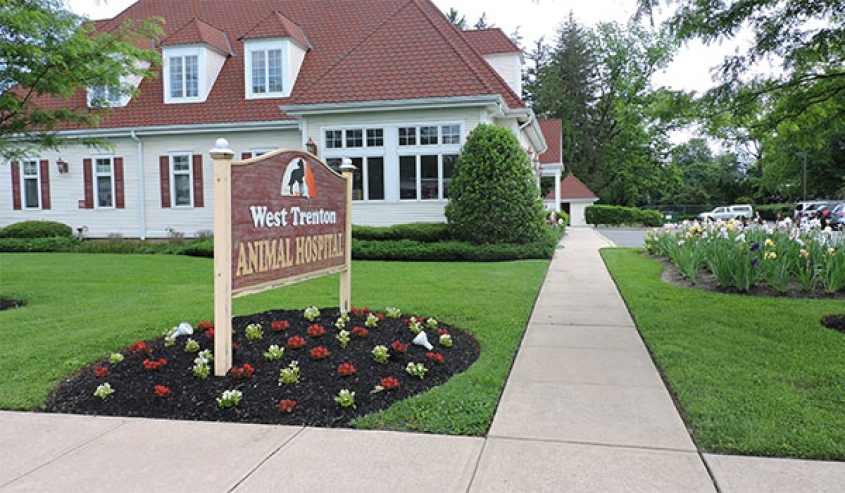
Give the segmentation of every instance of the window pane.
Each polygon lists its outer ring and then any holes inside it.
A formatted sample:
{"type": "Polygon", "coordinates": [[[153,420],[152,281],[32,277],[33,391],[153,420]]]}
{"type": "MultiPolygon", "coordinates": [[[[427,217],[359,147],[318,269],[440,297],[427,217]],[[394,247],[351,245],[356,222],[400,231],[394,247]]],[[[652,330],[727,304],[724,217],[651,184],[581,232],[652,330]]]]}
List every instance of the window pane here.
{"type": "Polygon", "coordinates": [[[325,131],[325,148],[342,148],[343,144],[342,139],[342,131],[337,130],[325,131]]]}
{"type": "Polygon", "coordinates": [[[360,200],[364,199],[363,190],[363,170],[362,166],[363,160],[362,158],[351,158],[352,164],[361,172],[357,172],[353,174],[352,199],[355,200],[360,200]]]}
{"type": "Polygon", "coordinates": [[[23,161],[23,176],[31,176],[38,177],[38,161],[23,161]]]}
{"type": "Polygon", "coordinates": [[[101,176],[97,178],[97,203],[98,207],[112,207],[112,184],[110,176],[101,176]]]}
{"type": "Polygon", "coordinates": [[[266,62],[265,58],[266,52],[264,51],[254,51],[252,54],[252,93],[266,93],[266,88],[265,70],[266,62]]]}
{"type": "Polygon", "coordinates": [[[172,157],[174,171],[189,171],[189,156],[185,155],[178,155],[172,157]]]}
{"type": "Polygon", "coordinates": [[[438,155],[428,155],[426,156],[421,156],[421,199],[438,199],[438,186],[439,182],[438,177],[438,155]]]}
{"type": "Polygon", "coordinates": [[[416,127],[403,127],[399,129],[399,146],[416,145],[416,127]]]}
{"type": "Polygon", "coordinates": [[[384,145],[383,140],[383,129],[367,129],[367,147],[381,147],[384,145]]]}
{"type": "Polygon", "coordinates": [[[268,60],[268,80],[269,92],[282,92],[282,51],[279,49],[275,50],[270,50],[267,52],[268,60]]]}
{"type": "Polygon", "coordinates": [[[452,175],[453,175],[454,165],[458,155],[442,155],[443,165],[443,179],[442,177],[443,185],[442,184],[443,192],[443,198],[449,198],[449,185],[452,175]]]}
{"type": "Polygon", "coordinates": [[[184,97],[183,86],[183,67],[182,63],[183,61],[182,57],[170,57],[170,95],[174,98],[180,98],[184,97]]]}
{"type": "Polygon", "coordinates": [[[190,176],[183,174],[174,176],[175,205],[180,206],[191,206],[191,189],[190,176]]]}
{"type": "Polygon", "coordinates": [[[443,125],[441,128],[441,144],[460,144],[460,125],[443,125]]]}
{"type": "Polygon", "coordinates": [[[363,147],[363,129],[356,129],[352,130],[346,130],[346,147],[363,147]]]}
{"type": "Polygon", "coordinates": [[[198,82],[199,78],[198,69],[198,56],[185,56],[185,76],[186,80],[185,87],[186,97],[198,97],[198,82]]]}
{"type": "Polygon", "coordinates": [[[438,135],[436,126],[424,126],[420,128],[420,145],[436,145],[438,141],[438,135]]]}
{"type": "Polygon", "coordinates": [[[111,174],[111,159],[98,158],[95,162],[96,162],[96,170],[97,174],[111,174]]]}
{"type": "Polygon", "coordinates": [[[24,182],[25,208],[40,208],[40,197],[38,183],[38,179],[25,179],[24,182]]]}
{"type": "Polygon", "coordinates": [[[383,158],[379,157],[370,157],[367,162],[368,200],[384,200],[384,171],[383,158]]]}
{"type": "Polygon", "coordinates": [[[417,199],[416,186],[416,158],[413,156],[404,156],[400,158],[399,168],[400,174],[400,199],[417,199]]]}

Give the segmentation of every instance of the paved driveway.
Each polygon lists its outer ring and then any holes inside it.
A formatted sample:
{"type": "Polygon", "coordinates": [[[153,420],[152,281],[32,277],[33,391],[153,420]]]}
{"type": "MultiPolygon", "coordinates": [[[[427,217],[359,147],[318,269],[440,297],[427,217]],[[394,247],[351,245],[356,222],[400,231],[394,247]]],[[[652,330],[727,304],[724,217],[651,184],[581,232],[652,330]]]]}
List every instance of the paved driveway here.
{"type": "Polygon", "coordinates": [[[645,245],[646,229],[622,228],[603,228],[596,228],[596,231],[620,247],[644,247],[645,245]]]}

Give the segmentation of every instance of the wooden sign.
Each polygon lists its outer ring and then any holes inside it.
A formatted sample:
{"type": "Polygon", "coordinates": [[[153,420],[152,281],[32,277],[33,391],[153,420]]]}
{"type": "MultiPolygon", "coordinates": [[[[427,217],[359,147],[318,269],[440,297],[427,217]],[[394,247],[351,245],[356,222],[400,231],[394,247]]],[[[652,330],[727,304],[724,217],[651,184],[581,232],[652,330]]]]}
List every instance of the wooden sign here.
{"type": "Polygon", "coordinates": [[[342,177],[312,154],[298,150],[282,150],[244,161],[231,162],[234,155],[225,139],[218,139],[216,148],[211,151],[215,166],[214,217],[215,320],[215,376],[225,376],[231,366],[232,298],[334,273],[340,273],[340,309],[345,312],[351,308],[351,203],[352,171],[345,171],[342,177]]]}

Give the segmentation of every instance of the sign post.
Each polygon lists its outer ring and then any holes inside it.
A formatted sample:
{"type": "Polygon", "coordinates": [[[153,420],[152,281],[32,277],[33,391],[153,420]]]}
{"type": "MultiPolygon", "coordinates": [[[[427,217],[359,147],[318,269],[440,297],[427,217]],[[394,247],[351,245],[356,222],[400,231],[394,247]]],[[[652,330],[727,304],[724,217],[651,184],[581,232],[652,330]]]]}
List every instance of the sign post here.
{"type": "Polygon", "coordinates": [[[312,154],[299,150],[280,150],[244,161],[232,162],[233,154],[224,138],[218,140],[211,152],[215,168],[214,222],[215,310],[214,366],[216,376],[225,376],[232,364],[232,298],[255,293],[330,274],[340,274],[340,310],[347,313],[351,307],[351,196],[354,167],[348,159],[344,160],[342,177],[312,154]]]}

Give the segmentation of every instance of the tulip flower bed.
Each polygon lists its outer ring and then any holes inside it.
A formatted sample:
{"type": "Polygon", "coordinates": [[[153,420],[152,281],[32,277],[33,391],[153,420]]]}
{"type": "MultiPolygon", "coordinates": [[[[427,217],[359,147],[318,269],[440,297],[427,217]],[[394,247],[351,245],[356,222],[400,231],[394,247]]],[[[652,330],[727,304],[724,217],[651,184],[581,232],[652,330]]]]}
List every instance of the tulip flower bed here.
{"type": "Polygon", "coordinates": [[[135,343],[131,348],[86,367],[60,385],[48,398],[46,409],[52,412],[104,415],[319,426],[327,427],[346,426],[354,417],[385,409],[395,402],[443,384],[452,376],[466,370],[478,357],[480,349],[475,340],[462,330],[435,320],[403,316],[398,309],[390,309],[387,314],[376,314],[367,309],[355,309],[344,318],[337,309],[310,308],[304,311],[272,311],[235,318],[233,324],[233,366],[225,377],[214,377],[213,372],[214,327],[208,322],[199,322],[191,335],[135,343]],[[432,348],[412,343],[420,331],[424,332],[432,348]]]}
{"type": "Polygon", "coordinates": [[[698,223],[685,223],[650,232],[646,239],[646,248],[650,253],[669,259],[692,284],[698,283],[702,274],[709,275],[707,279],[723,290],[746,293],[763,290],[777,295],[810,296],[840,298],[845,291],[845,245],[839,233],[817,229],[804,231],[798,228],[781,228],[756,225],[744,228],[739,222],[719,222],[702,225],[698,223]]]}

